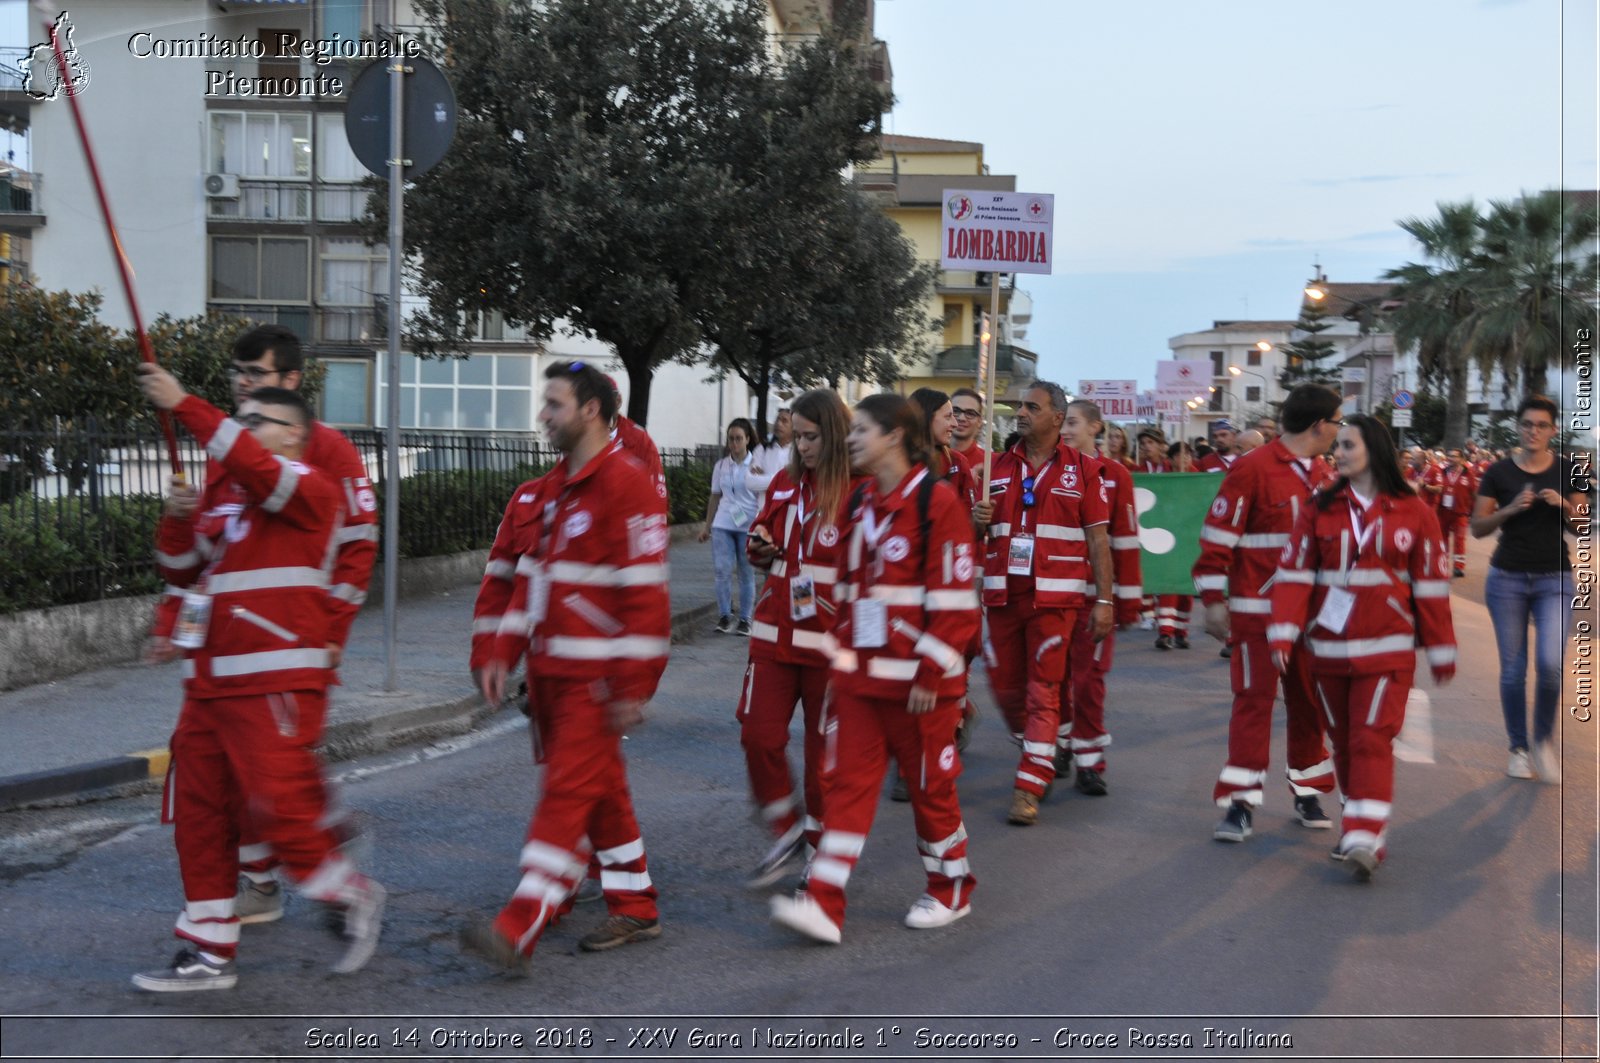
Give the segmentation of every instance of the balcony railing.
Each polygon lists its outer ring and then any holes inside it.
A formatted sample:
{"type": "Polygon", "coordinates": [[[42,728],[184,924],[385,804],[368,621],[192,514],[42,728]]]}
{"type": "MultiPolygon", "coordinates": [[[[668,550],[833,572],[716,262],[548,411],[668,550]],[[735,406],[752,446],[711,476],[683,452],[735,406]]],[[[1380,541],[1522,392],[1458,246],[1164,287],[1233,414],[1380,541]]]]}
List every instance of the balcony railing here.
{"type": "MultiPolygon", "coordinates": [[[[944,376],[975,375],[977,371],[977,344],[950,346],[938,352],[934,357],[933,374],[944,376]]],[[[1038,356],[1033,352],[1008,344],[999,344],[997,356],[996,373],[1003,375],[1030,378],[1037,372],[1038,356]]]]}
{"type": "Polygon", "coordinates": [[[325,344],[370,345],[383,342],[387,336],[386,310],[382,305],[361,307],[326,307],[317,309],[317,340],[325,344]]]}
{"type": "Polygon", "coordinates": [[[214,198],[208,199],[208,216],[216,220],[258,221],[292,223],[305,223],[311,220],[314,203],[316,220],[334,223],[348,223],[361,220],[371,191],[363,185],[350,183],[313,183],[308,180],[242,178],[239,182],[239,197],[235,199],[214,198]]]}
{"type": "Polygon", "coordinates": [[[40,195],[42,188],[42,178],[39,174],[20,170],[0,171],[0,214],[18,214],[39,215],[43,213],[40,203],[40,195]]]}

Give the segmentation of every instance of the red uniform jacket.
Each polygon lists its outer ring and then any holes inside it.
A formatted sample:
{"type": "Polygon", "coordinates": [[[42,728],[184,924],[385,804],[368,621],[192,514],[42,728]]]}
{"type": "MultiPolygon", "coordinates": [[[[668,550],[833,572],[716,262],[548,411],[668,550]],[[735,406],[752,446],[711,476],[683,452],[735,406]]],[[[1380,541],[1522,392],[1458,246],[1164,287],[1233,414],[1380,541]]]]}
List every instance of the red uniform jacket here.
{"type": "Polygon", "coordinates": [[[1433,480],[1441,489],[1441,493],[1435,497],[1436,514],[1442,526],[1455,523],[1470,517],[1477,491],[1478,478],[1470,466],[1464,466],[1459,469],[1449,465],[1437,467],[1433,470],[1433,480]]]}
{"type": "Polygon", "coordinates": [[[1166,461],[1153,461],[1141,459],[1134,463],[1133,471],[1143,473],[1164,473],[1172,471],[1171,464],[1166,461]]]}
{"type": "Polygon", "coordinates": [[[472,668],[493,660],[511,667],[526,652],[528,676],[605,679],[614,699],[649,700],[667,663],[670,640],[666,506],[645,466],[614,442],[571,477],[565,457],[548,474],[519,486],[508,504],[474,610],[472,668]],[[509,585],[504,577],[507,565],[512,573],[509,585]]]}
{"type": "Polygon", "coordinates": [[[1131,473],[1118,461],[1102,460],[1097,474],[1105,484],[1109,502],[1110,534],[1114,572],[1116,611],[1116,624],[1136,623],[1141,613],[1142,589],[1141,552],[1136,504],[1131,473]]]}
{"type": "Polygon", "coordinates": [[[948,448],[934,455],[934,468],[942,464],[941,457],[948,457],[949,461],[942,476],[955,491],[970,517],[972,509],[978,500],[978,493],[982,474],[981,467],[972,465],[972,454],[977,451],[977,459],[981,464],[982,456],[980,448],[974,448],[966,454],[948,448]]]}
{"type": "Polygon", "coordinates": [[[1225,473],[1238,460],[1236,455],[1223,456],[1214,451],[1195,461],[1193,470],[1197,472],[1214,472],[1225,473]]]}
{"type": "MultiPolygon", "coordinates": [[[[313,422],[300,462],[322,471],[340,486],[344,522],[334,535],[336,552],[327,605],[332,612],[328,642],[341,647],[347,642],[350,628],[365,601],[378,548],[380,531],[376,497],[358,452],[342,433],[319,422],[313,422]]],[[[197,514],[205,514],[224,502],[228,489],[226,473],[218,462],[210,461],[197,514]]],[[[181,589],[171,585],[158,603],[151,633],[157,636],[171,636],[183,594],[181,589]]]]}
{"type": "Polygon", "coordinates": [[[1196,588],[1206,606],[1221,602],[1226,594],[1233,623],[1257,634],[1264,632],[1271,610],[1268,587],[1276,572],[1279,555],[1313,489],[1333,479],[1332,471],[1325,462],[1313,458],[1307,471],[1278,438],[1240,457],[1226,474],[1201,529],[1201,553],[1192,570],[1196,588]]]}
{"type": "Polygon", "coordinates": [[[752,524],[766,527],[781,554],[773,560],[752,616],[750,656],[751,660],[770,660],[810,667],[826,667],[829,663],[827,635],[835,625],[835,586],[839,578],[838,567],[843,551],[844,510],[859,479],[851,481],[839,503],[839,512],[827,515],[817,513],[811,473],[804,473],[798,486],[792,482],[786,469],[776,474],[766,494],[766,505],[752,524]],[[795,621],[791,608],[791,580],[802,575],[812,577],[816,616],[795,621]]]}
{"type": "Polygon", "coordinates": [[[1415,667],[1415,648],[1423,646],[1436,679],[1454,675],[1457,654],[1449,602],[1451,561],[1431,509],[1417,497],[1378,496],[1359,521],[1365,545],[1359,544],[1348,487],[1337,490],[1326,509],[1313,504],[1306,505],[1281,556],[1272,593],[1272,621],[1267,634],[1273,650],[1287,652],[1304,632],[1313,672],[1345,674],[1408,673],[1415,667]],[[1333,587],[1345,588],[1355,599],[1340,631],[1332,630],[1333,619],[1321,616],[1325,601],[1333,587]]]}
{"type": "Polygon", "coordinates": [[[618,414],[613,439],[621,442],[622,446],[637,458],[660,486],[662,497],[665,497],[664,467],[657,447],[645,429],[625,416],[618,414]]]}
{"type": "Polygon", "coordinates": [[[310,465],[271,454],[239,423],[196,396],[186,397],[173,413],[220,466],[213,504],[191,522],[163,516],[157,531],[158,566],[169,585],[204,592],[212,598],[205,646],[187,651],[183,669],[187,696],[201,699],[268,693],[324,690],[330,679],[328,642],[332,619],[329,592],[335,534],[341,522],[340,490],[330,477],[310,465]]]}
{"type": "Polygon", "coordinates": [[[957,697],[965,691],[967,664],[962,650],[974,640],[981,622],[973,581],[976,549],[967,512],[946,482],[935,482],[927,504],[928,526],[924,537],[916,495],[921,481],[932,473],[919,463],[887,497],[880,494],[875,480],[868,480],[858,509],[845,531],[847,547],[836,594],[837,617],[829,644],[833,684],[864,697],[904,701],[914,685],[937,691],[941,697],[957,697]],[[858,599],[882,600],[887,613],[886,642],[881,647],[859,646],[855,612],[858,599]]]}
{"type": "Polygon", "coordinates": [[[1047,608],[1081,609],[1095,591],[1087,547],[1086,528],[1109,523],[1109,491],[1099,474],[1100,461],[1060,441],[1050,459],[1038,471],[1027,468],[1023,442],[996,459],[990,489],[996,507],[988,532],[982,597],[986,606],[1006,606],[1011,578],[1031,581],[1037,605],[1047,608]],[[1007,577],[1012,536],[1024,534],[1035,537],[1032,573],[1030,577],[1007,577]],[[1024,479],[1035,477],[1033,507],[1024,506],[1024,479]]]}

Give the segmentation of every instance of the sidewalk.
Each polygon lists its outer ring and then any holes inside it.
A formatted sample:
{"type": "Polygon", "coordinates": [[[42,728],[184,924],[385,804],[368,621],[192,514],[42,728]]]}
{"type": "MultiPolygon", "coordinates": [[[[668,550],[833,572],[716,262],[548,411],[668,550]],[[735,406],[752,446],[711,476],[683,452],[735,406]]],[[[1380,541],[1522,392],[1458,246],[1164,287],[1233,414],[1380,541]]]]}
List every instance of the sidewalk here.
{"type": "MultiPolygon", "coordinates": [[[[165,775],[168,758],[166,748],[182,699],[179,664],[150,667],[132,663],[95,670],[52,682],[0,694],[0,811],[31,803],[62,803],[144,787],[165,775]]],[[[342,685],[332,690],[323,748],[328,759],[347,759],[399,745],[465,732],[491,712],[473,688],[466,668],[476,580],[444,592],[399,601],[397,627],[397,692],[384,693],[383,611],[380,605],[363,610],[353,626],[340,672],[342,685]]],[[[715,609],[710,545],[687,540],[673,543],[669,553],[674,640],[681,640],[696,628],[709,628],[715,609]]]]}

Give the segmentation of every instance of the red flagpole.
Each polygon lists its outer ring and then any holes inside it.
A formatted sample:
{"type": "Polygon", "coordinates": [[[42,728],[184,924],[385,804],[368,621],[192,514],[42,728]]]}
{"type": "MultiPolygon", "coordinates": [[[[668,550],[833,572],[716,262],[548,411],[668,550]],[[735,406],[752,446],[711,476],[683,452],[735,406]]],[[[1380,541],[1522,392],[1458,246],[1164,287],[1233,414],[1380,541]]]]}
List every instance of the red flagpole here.
{"type": "MultiPolygon", "coordinates": [[[[45,26],[57,62],[63,90],[67,98],[100,207],[134,325],[142,358],[147,363],[158,364],[153,348],[144,327],[133,283],[131,268],[113,219],[110,206],[76,95],[68,62],[54,24],[46,22],[45,26]]],[[[165,439],[172,471],[180,480],[184,474],[171,417],[167,410],[157,410],[158,417],[165,439]]]]}

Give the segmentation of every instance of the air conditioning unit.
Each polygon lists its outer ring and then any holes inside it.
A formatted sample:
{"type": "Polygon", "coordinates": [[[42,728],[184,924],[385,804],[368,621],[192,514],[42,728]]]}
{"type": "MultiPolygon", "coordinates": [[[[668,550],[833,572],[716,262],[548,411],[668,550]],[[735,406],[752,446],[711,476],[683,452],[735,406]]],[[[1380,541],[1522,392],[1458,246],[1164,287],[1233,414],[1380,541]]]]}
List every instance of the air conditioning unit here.
{"type": "Polygon", "coordinates": [[[207,199],[216,199],[235,200],[240,198],[239,175],[228,173],[214,173],[205,175],[203,185],[207,199]]]}

